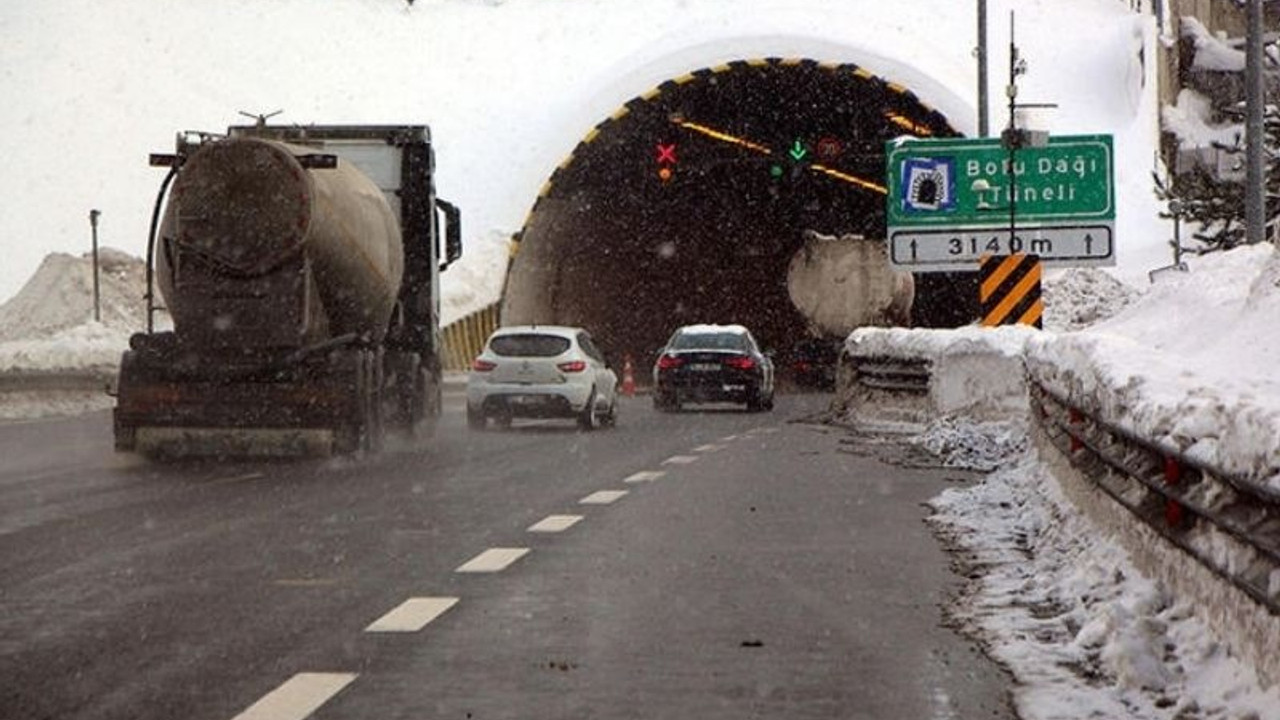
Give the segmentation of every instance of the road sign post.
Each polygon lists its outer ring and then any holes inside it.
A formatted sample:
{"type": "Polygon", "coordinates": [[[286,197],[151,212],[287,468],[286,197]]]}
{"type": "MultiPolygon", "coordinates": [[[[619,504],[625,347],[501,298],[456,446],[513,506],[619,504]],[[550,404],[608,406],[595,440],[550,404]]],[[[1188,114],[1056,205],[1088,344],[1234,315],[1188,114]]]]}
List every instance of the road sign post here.
{"type": "Polygon", "coordinates": [[[888,236],[890,263],[896,268],[916,272],[973,271],[982,254],[1035,253],[1048,265],[1114,265],[1114,167],[1111,135],[1053,136],[1044,147],[1025,147],[1012,154],[996,138],[908,140],[888,143],[888,236]],[[1017,207],[1017,226],[1012,229],[1008,217],[1012,206],[1017,207]]]}

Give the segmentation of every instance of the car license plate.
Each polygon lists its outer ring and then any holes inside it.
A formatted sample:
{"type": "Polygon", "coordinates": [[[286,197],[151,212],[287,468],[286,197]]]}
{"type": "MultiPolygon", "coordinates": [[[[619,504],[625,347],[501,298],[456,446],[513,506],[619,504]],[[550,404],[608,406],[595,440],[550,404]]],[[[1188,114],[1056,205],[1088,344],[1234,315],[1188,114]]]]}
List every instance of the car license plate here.
{"type": "Polygon", "coordinates": [[[690,365],[690,370],[702,372],[711,371],[715,371],[719,369],[719,365],[712,363],[696,363],[690,365]]]}

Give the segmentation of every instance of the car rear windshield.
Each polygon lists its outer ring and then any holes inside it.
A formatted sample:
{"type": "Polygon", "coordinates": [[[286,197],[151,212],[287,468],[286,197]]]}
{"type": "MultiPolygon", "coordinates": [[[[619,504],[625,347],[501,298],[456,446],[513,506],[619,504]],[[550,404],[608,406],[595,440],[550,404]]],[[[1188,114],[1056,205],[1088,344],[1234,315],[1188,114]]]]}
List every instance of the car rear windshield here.
{"type": "Polygon", "coordinates": [[[491,349],[496,355],[512,357],[552,357],[560,355],[570,347],[569,339],[554,335],[532,334],[511,334],[493,338],[490,344],[491,349]]]}
{"type": "Polygon", "coordinates": [[[746,336],[739,333],[682,333],[675,338],[671,345],[673,349],[685,350],[692,349],[731,350],[744,350],[748,349],[746,336]]]}

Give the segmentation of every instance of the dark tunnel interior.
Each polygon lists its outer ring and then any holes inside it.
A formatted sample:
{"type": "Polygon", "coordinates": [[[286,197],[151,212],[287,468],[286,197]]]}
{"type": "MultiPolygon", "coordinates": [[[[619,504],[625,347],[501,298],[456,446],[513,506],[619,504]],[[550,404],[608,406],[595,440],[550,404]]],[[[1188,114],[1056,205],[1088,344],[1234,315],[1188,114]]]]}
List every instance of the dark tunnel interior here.
{"type": "MultiPolygon", "coordinates": [[[[859,234],[869,238],[885,238],[885,142],[901,135],[956,136],[946,118],[921,103],[912,93],[852,66],[800,61],[737,62],[680,77],[631,102],[592,131],[553,175],[523,229],[508,279],[502,315],[503,324],[565,324],[587,326],[615,365],[629,354],[643,370],[676,326],[692,323],[740,323],[750,328],[764,347],[782,356],[811,333],[808,322],[789,299],[786,270],[807,229],[830,235],[859,234]]],[[[957,326],[976,316],[976,295],[970,275],[917,275],[912,321],[919,326],[957,326]]]]}

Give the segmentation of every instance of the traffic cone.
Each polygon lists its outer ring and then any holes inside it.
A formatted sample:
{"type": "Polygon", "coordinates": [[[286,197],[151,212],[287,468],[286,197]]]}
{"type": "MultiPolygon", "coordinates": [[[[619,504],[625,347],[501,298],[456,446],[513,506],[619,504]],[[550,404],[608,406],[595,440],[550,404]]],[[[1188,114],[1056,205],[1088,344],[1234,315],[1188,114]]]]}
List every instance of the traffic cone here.
{"type": "Polygon", "coordinates": [[[636,388],[633,363],[630,354],[624,356],[623,375],[621,386],[621,391],[624,396],[631,397],[635,396],[636,388]]]}

